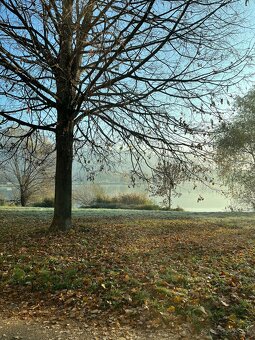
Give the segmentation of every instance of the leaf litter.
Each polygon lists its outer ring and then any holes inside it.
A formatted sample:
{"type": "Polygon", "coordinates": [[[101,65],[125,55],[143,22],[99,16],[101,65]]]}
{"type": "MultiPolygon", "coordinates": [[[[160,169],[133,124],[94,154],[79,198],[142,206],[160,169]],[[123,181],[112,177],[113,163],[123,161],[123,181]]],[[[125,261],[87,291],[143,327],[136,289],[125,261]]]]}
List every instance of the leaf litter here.
{"type": "Polygon", "coordinates": [[[89,216],[78,214],[74,219],[74,229],[65,234],[52,235],[46,232],[51,218],[37,212],[33,217],[33,212],[16,214],[15,210],[1,210],[0,225],[1,240],[0,245],[1,291],[0,304],[1,312],[10,317],[17,317],[27,320],[46,320],[50,322],[64,322],[69,321],[113,327],[117,324],[134,328],[155,330],[168,329],[174,334],[181,334],[182,325],[187,325],[186,333],[193,336],[217,339],[248,339],[255,322],[255,232],[255,219],[253,215],[220,218],[216,215],[212,216],[190,218],[180,214],[178,218],[155,218],[143,216],[128,218],[128,216],[89,216]]]}

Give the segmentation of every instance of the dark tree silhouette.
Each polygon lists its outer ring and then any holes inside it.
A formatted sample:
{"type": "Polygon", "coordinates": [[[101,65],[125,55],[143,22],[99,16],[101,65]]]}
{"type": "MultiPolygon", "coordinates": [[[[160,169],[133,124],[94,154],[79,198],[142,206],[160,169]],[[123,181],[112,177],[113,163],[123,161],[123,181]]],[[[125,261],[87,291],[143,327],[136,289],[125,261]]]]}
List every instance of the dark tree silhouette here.
{"type": "Polygon", "coordinates": [[[12,124],[29,128],[31,134],[40,129],[55,134],[56,147],[55,206],[51,230],[67,230],[71,225],[72,164],[74,150],[81,151],[84,144],[92,153],[93,160],[98,156],[102,162],[110,153],[123,148],[130,151],[134,168],[139,167],[148,150],[159,151],[168,150],[178,158],[193,150],[201,150],[204,125],[199,125],[198,118],[202,115],[205,123],[207,113],[214,111],[213,94],[222,93],[223,86],[232,82],[234,78],[234,68],[240,72],[245,58],[237,52],[231,44],[234,35],[240,14],[239,1],[223,0],[175,0],[171,1],[155,0],[0,0],[0,87],[2,124],[7,128],[12,124]]]}

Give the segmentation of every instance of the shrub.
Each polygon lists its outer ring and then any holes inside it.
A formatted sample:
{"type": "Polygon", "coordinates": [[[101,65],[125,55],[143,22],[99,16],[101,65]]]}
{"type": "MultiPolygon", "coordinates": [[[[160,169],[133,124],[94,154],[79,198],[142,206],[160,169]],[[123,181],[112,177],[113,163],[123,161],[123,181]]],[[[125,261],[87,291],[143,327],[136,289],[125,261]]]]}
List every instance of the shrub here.
{"type": "Polygon", "coordinates": [[[184,209],[178,206],[174,209],[171,210],[173,211],[184,211],[184,209]]]}
{"type": "Polygon", "coordinates": [[[113,196],[111,197],[103,192],[97,194],[95,199],[94,200],[91,205],[91,207],[100,208],[104,208],[119,209],[117,208],[127,209],[131,207],[133,208],[142,209],[153,209],[152,207],[154,206],[153,202],[144,194],[138,193],[133,193],[121,194],[113,196]]]}
{"type": "MultiPolygon", "coordinates": [[[[160,208],[159,206],[154,204],[140,205],[126,205],[119,203],[107,203],[103,202],[105,203],[96,203],[91,205],[90,208],[96,208],[101,209],[99,208],[106,209],[125,209],[142,210],[160,210],[160,208]]],[[[87,208],[85,205],[84,207],[80,207],[83,208],[87,208]]]]}
{"type": "Polygon", "coordinates": [[[117,209],[121,208],[120,205],[121,204],[108,202],[107,201],[105,202],[96,202],[90,205],[92,206],[89,207],[93,208],[112,209],[117,209]]]}
{"type": "MultiPolygon", "coordinates": [[[[138,193],[134,193],[120,194],[111,197],[103,192],[102,193],[98,193],[96,197],[90,205],[91,208],[95,208],[116,209],[126,209],[147,210],[160,210],[159,206],[154,204],[145,194],[138,193]]],[[[81,206],[81,208],[86,208],[89,206],[81,206]]]]}
{"type": "Polygon", "coordinates": [[[43,200],[39,202],[36,202],[32,205],[35,207],[42,207],[49,208],[54,207],[54,198],[44,198],[43,200]]]}
{"type": "Polygon", "coordinates": [[[186,211],[184,209],[178,206],[175,208],[170,208],[170,209],[166,207],[160,209],[163,211],[181,211],[179,212],[184,211],[186,211]]]}
{"type": "Polygon", "coordinates": [[[104,193],[98,193],[93,203],[95,204],[99,203],[108,204],[131,205],[142,205],[153,204],[153,202],[146,197],[146,195],[138,193],[124,194],[120,194],[112,197],[104,193]]]}
{"type": "Polygon", "coordinates": [[[19,202],[16,200],[6,200],[5,198],[1,197],[0,198],[0,206],[19,206],[19,202]]]}
{"type": "Polygon", "coordinates": [[[131,205],[149,205],[154,203],[144,194],[138,193],[131,193],[129,194],[121,194],[112,198],[112,201],[115,201],[122,204],[131,205]]]}
{"type": "Polygon", "coordinates": [[[93,199],[93,203],[97,203],[108,204],[114,202],[111,197],[103,193],[104,194],[97,194],[94,200],[93,199]]]}
{"type": "Polygon", "coordinates": [[[136,205],[134,209],[141,210],[160,210],[160,207],[158,205],[154,204],[145,204],[143,205],[137,206],[136,205]]]}

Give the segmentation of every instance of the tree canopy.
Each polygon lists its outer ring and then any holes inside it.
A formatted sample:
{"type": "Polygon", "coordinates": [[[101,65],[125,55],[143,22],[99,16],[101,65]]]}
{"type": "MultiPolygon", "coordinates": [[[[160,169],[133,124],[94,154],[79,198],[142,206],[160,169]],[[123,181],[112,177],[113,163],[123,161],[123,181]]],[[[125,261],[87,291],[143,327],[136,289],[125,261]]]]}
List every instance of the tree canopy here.
{"type": "Polygon", "coordinates": [[[31,135],[39,129],[55,135],[57,156],[56,165],[55,210],[51,230],[68,229],[71,225],[72,159],[80,150],[80,157],[86,162],[95,157],[101,162],[107,161],[109,155],[121,149],[129,150],[135,171],[141,167],[141,158],[146,159],[149,149],[159,153],[167,150],[178,159],[190,152],[200,152],[203,146],[203,136],[206,130],[205,126],[212,113],[216,115],[214,94],[224,92],[224,86],[231,84],[244,65],[245,55],[238,52],[235,36],[240,18],[239,0],[186,0],[167,1],[161,0],[99,0],[0,0],[0,100],[3,131],[14,124],[28,128],[31,135]],[[83,156],[84,145],[90,151],[90,155],[83,156]]]}
{"type": "Polygon", "coordinates": [[[255,91],[253,87],[244,97],[238,97],[236,101],[236,114],[230,122],[222,124],[218,130],[217,128],[216,147],[216,159],[218,166],[219,173],[223,180],[224,184],[228,187],[230,195],[240,203],[242,203],[255,209],[255,178],[254,174],[255,166],[255,91]]]}

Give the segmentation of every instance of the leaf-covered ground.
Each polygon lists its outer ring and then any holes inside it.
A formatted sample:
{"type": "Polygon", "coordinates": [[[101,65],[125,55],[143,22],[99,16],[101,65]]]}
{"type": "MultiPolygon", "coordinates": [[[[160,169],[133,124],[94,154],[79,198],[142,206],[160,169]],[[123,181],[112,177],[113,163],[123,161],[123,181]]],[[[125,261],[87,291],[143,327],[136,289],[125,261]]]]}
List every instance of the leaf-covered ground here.
{"type": "Polygon", "coordinates": [[[61,321],[69,319],[79,322],[109,324],[117,324],[149,329],[168,329],[180,331],[179,325],[188,325],[191,334],[216,339],[252,339],[255,327],[255,215],[223,213],[219,214],[202,214],[161,212],[81,210],[74,212],[74,229],[65,234],[51,235],[46,232],[51,219],[52,209],[8,209],[0,208],[0,312],[10,316],[61,321]]]}

